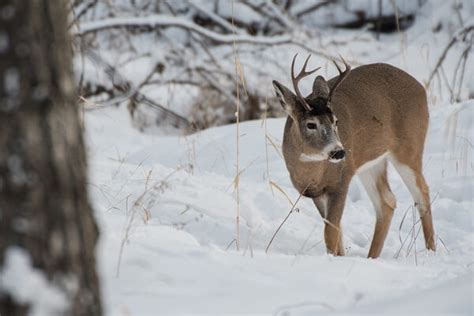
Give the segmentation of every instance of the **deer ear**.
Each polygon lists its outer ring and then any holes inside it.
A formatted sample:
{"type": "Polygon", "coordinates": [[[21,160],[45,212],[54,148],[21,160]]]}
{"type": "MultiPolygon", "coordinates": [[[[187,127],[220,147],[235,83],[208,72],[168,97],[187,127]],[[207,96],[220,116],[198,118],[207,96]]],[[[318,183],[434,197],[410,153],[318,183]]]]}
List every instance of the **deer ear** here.
{"type": "Polygon", "coordinates": [[[313,98],[320,98],[328,100],[330,91],[327,81],[321,76],[317,76],[314,81],[313,86],[313,90],[312,92],[313,98]]]}
{"type": "Polygon", "coordinates": [[[282,106],[285,110],[291,117],[295,117],[296,98],[295,94],[283,85],[274,79],[272,82],[276,93],[276,95],[280,102],[282,106]]]}

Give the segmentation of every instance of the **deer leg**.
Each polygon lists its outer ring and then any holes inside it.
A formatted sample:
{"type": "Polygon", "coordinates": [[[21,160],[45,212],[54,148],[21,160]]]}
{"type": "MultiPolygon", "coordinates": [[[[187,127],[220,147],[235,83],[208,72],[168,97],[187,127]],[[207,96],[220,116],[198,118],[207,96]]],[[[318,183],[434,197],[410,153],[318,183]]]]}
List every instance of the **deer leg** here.
{"type": "Polygon", "coordinates": [[[431,208],[431,202],[429,192],[429,188],[422,174],[418,172],[416,182],[420,192],[421,192],[421,198],[416,202],[422,224],[423,231],[425,240],[425,244],[427,249],[435,251],[436,250],[435,241],[435,236],[431,208]]]}
{"type": "Polygon", "coordinates": [[[428,250],[436,251],[435,240],[435,236],[432,217],[429,189],[423,176],[422,173],[417,171],[413,168],[394,160],[393,163],[396,169],[402,178],[413,198],[421,219],[422,227],[425,240],[425,245],[428,250]]]}
{"type": "Polygon", "coordinates": [[[342,233],[340,232],[340,228],[336,229],[336,227],[340,227],[339,225],[337,226],[329,222],[327,218],[328,216],[328,208],[329,198],[328,194],[324,194],[314,199],[313,200],[321,216],[325,221],[325,240],[327,248],[328,253],[331,253],[335,255],[344,256],[344,249],[342,239],[342,233]],[[333,233],[332,229],[328,226],[334,225],[333,229],[335,230],[333,233]]]}
{"type": "Polygon", "coordinates": [[[345,255],[342,236],[342,231],[340,227],[340,222],[342,217],[348,186],[346,183],[338,192],[326,193],[314,199],[314,201],[321,215],[325,221],[325,226],[324,235],[327,251],[329,253],[338,256],[343,256],[345,255]]]}
{"type": "Polygon", "coordinates": [[[390,188],[387,178],[387,162],[385,158],[360,173],[359,177],[373,204],[376,214],[375,228],[371,245],[368,255],[369,258],[377,258],[381,253],[390,225],[393,216],[393,212],[396,206],[396,200],[390,188]]]}
{"type": "Polygon", "coordinates": [[[330,254],[337,256],[344,256],[345,254],[343,242],[342,233],[340,226],[340,222],[336,224],[336,221],[329,221],[325,223],[325,229],[324,234],[327,251],[330,254]]]}

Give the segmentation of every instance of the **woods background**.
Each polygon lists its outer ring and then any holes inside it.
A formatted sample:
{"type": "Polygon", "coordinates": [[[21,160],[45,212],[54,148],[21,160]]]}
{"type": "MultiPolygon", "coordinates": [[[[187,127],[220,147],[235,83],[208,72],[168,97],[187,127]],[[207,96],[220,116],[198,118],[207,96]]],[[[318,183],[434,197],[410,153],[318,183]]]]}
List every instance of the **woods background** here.
{"type": "Polygon", "coordinates": [[[340,54],[354,66],[376,62],[391,62],[418,75],[429,89],[431,104],[449,99],[453,101],[473,97],[472,77],[466,78],[466,66],[472,46],[473,31],[472,20],[467,13],[473,5],[465,1],[454,1],[449,7],[450,12],[436,9],[443,3],[434,1],[375,0],[361,1],[224,0],[200,1],[167,1],[127,0],[113,1],[81,0],[73,2],[72,9],[74,20],[69,27],[75,35],[76,65],[80,93],[87,108],[114,105],[127,100],[130,112],[137,127],[144,131],[167,125],[187,131],[235,122],[237,95],[240,103],[240,120],[260,119],[265,113],[269,117],[284,115],[274,98],[270,83],[272,79],[286,80],[289,76],[289,63],[295,53],[314,55],[313,63],[323,66],[323,75],[336,75],[330,61],[340,54]],[[409,48],[419,49],[419,43],[412,45],[420,35],[428,33],[445,47],[434,50],[426,44],[414,61],[409,48]],[[404,33],[418,21],[416,37],[410,37],[404,33]],[[392,40],[380,39],[380,34],[395,34],[392,40]],[[441,93],[440,86],[448,87],[449,95],[441,93]],[[445,56],[448,52],[450,64],[445,65],[445,56]]]}

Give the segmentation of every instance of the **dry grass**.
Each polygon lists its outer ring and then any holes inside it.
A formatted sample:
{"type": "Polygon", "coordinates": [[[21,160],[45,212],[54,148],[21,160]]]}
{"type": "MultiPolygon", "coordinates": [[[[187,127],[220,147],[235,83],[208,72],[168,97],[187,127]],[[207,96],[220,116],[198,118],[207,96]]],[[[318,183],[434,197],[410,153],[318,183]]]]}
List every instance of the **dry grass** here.
{"type": "Polygon", "coordinates": [[[118,257],[116,272],[116,277],[119,277],[122,258],[125,246],[129,241],[131,229],[138,213],[141,211],[142,218],[145,224],[146,224],[151,217],[149,209],[156,201],[156,194],[163,193],[166,187],[168,187],[168,181],[174,174],[180,170],[180,168],[176,168],[161,180],[150,187],[149,184],[151,179],[152,169],[147,172],[146,177],[144,190],[135,200],[129,208],[129,199],[131,194],[127,195],[125,204],[127,217],[122,234],[121,242],[118,257]],[[150,192],[154,192],[156,193],[149,196],[150,192]]]}
{"type": "Polygon", "coordinates": [[[148,173],[145,183],[145,189],[141,195],[137,198],[133,204],[131,209],[129,209],[129,199],[130,195],[127,196],[126,201],[126,210],[127,218],[125,226],[122,234],[122,238],[119,252],[116,273],[116,277],[119,277],[121,262],[125,244],[129,241],[130,231],[136,215],[141,205],[143,205],[143,200],[145,196],[148,192],[148,184],[152,173],[152,169],[148,173]]]}
{"type": "MultiPolygon", "coordinates": [[[[414,256],[415,264],[418,265],[418,253],[416,247],[416,243],[420,234],[422,227],[421,223],[421,219],[417,216],[418,212],[416,204],[412,204],[405,211],[399,226],[398,230],[398,234],[401,245],[395,254],[393,258],[398,259],[408,240],[405,252],[405,257],[407,257],[413,252],[414,256]],[[407,218],[409,211],[411,211],[412,217],[412,224],[408,232],[402,240],[402,236],[401,231],[407,218]]],[[[437,192],[434,197],[430,202],[430,206],[432,206],[439,196],[439,192],[437,192]]],[[[444,244],[441,238],[437,235],[437,240],[439,239],[443,244],[443,246],[447,249],[444,244]]]]}
{"type": "Polygon", "coordinates": [[[470,140],[463,136],[458,135],[458,124],[459,110],[451,114],[448,118],[446,123],[445,136],[445,142],[449,145],[450,149],[449,154],[449,160],[455,160],[455,165],[456,173],[460,172],[464,175],[468,175],[469,167],[471,167],[471,171],[474,169],[472,165],[472,150],[474,147],[470,140]]]}
{"type": "Polygon", "coordinates": [[[291,205],[293,205],[293,203],[291,199],[287,193],[276,183],[274,181],[270,181],[271,188],[272,187],[274,187],[285,196],[290,204],[291,205]]]}
{"type": "Polygon", "coordinates": [[[404,66],[405,69],[407,69],[406,56],[407,41],[406,40],[406,34],[400,30],[399,17],[399,10],[394,0],[390,0],[390,3],[394,11],[395,15],[397,32],[399,34],[400,38],[400,53],[401,53],[404,66]]]}
{"type": "MultiPolygon", "coordinates": [[[[234,183],[235,183],[236,203],[236,247],[238,251],[240,248],[240,173],[241,175],[240,166],[240,111],[241,99],[240,101],[241,85],[246,96],[248,96],[243,69],[241,64],[235,39],[232,44],[234,57],[235,70],[236,106],[235,116],[236,122],[236,175],[234,183]]],[[[236,31],[234,20],[234,0],[232,0],[232,11],[231,18],[232,32],[235,37],[236,31]]]]}

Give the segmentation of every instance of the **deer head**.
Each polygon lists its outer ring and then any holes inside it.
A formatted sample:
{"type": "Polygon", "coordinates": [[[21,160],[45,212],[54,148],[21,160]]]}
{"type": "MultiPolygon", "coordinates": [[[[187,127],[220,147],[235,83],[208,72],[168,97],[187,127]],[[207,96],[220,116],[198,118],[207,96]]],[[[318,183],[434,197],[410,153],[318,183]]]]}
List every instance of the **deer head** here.
{"type": "Polygon", "coordinates": [[[310,71],[306,71],[307,64],[311,55],[308,56],[299,74],[295,76],[295,69],[296,54],[292,60],[291,75],[295,94],[286,87],[277,81],[273,80],[273,85],[277,96],[282,106],[293,121],[296,130],[295,134],[300,140],[303,145],[304,150],[300,156],[300,160],[305,161],[319,161],[328,160],[331,162],[340,162],[345,156],[345,152],[340,140],[337,127],[338,121],[331,108],[331,100],[334,93],[341,83],[349,74],[351,69],[349,65],[341,58],[347,68],[343,72],[333,60],[340,74],[336,82],[330,89],[326,80],[321,76],[317,76],[314,81],[311,94],[306,97],[303,97],[298,87],[299,81],[305,77],[310,75],[320,69],[320,67],[310,71]]]}

